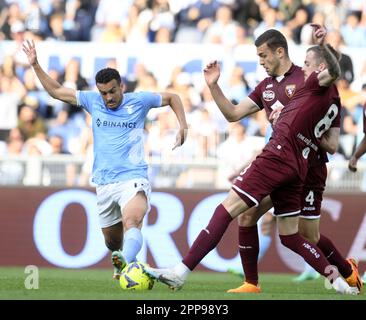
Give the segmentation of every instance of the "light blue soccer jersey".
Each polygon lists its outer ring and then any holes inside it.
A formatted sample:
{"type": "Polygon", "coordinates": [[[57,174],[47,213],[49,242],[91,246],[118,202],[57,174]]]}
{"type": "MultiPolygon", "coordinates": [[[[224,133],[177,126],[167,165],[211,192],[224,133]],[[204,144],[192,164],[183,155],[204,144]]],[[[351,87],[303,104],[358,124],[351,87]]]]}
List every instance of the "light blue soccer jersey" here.
{"type": "Polygon", "coordinates": [[[155,107],[160,107],[162,104],[162,95],[148,92],[130,93],[124,94],[122,104],[117,108],[113,110],[106,107],[101,96],[98,92],[88,91],[76,91],[77,105],[83,108],[91,114],[94,146],[93,182],[99,185],[113,183],[138,178],[147,178],[147,164],[144,159],[144,122],[149,109],[155,107]]]}

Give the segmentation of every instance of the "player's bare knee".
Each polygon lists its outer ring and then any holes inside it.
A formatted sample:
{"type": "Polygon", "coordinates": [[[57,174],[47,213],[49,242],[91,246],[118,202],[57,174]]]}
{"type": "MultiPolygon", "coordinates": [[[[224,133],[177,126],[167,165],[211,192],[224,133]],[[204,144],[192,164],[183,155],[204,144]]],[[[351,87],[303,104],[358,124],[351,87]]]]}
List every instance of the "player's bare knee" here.
{"type": "Polygon", "coordinates": [[[238,216],[238,222],[239,226],[244,227],[249,227],[253,226],[257,224],[257,219],[251,215],[244,213],[238,216]]]}
{"type": "Polygon", "coordinates": [[[126,230],[133,228],[141,228],[143,220],[143,217],[137,216],[125,216],[127,217],[123,217],[122,220],[125,232],[126,230]]]}

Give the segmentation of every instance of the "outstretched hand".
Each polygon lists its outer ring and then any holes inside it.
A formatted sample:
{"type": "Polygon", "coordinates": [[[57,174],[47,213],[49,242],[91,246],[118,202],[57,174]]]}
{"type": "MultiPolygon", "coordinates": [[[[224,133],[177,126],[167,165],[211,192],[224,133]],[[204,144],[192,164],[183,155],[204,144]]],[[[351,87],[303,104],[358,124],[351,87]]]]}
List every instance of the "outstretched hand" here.
{"type": "Polygon", "coordinates": [[[25,40],[27,41],[23,42],[22,48],[28,59],[30,65],[34,65],[37,61],[37,55],[34,42],[33,40],[29,41],[30,40],[25,40]]]}
{"type": "Polygon", "coordinates": [[[273,126],[275,125],[279,117],[281,112],[284,107],[283,106],[278,108],[277,108],[272,111],[269,116],[269,121],[272,125],[273,126]]]}
{"type": "Polygon", "coordinates": [[[327,32],[325,28],[325,27],[322,26],[318,24],[313,23],[312,22],[311,27],[313,27],[313,33],[312,33],[314,44],[319,45],[323,45],[324,43],[327,32]]]}
{"type": "Polygon", "coordinates": [[[208,63],[203,71],[204,71],[204,75],[206,82],[208,86],[215,84],[216,84],[220,76],[220,68],[219,64],[217,60],[215,60],[208,63]]]}
{"type": "Polygon", "coordinates": [[[176,136],[176,141],[172,149],[173,150],[182,145],[183,145],[186,139],[188,133],[188,129],[186,128],[180,128],[176,136]]]}
{"type": "Polygon", "coordinates": [[[355,172],[357,171],[357,162],[358,162],[356,158],[353,156],[349,161],[348,167],[350,171],[355,172]]]}

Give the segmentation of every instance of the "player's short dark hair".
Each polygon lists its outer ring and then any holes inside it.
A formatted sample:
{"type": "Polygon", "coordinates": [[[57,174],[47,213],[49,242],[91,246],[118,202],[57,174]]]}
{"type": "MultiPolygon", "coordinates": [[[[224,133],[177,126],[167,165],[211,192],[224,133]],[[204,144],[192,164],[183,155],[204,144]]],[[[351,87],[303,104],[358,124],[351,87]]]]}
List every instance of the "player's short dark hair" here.
{"type": "MultiPolygon", "coordinates": [[[[317,60],[317,64],[319,65],[320,63],[325,62],[320,46],[316,45],[317,46],[313,46],[307,49],[307,52],[312,51],[315,53],[315,57],[317,60]]],[[[331,52],[336,58],[338,62],[340,60],[341,56],[340,52],[339,52],[333,48],[330,44],[325,44],[325,45],[331,52]]]]}
{"type": "Polygon", "coordinates": [[[260,35],[255,41],[255,46],[258,47],[264,44],[268,44],[266,45],[273,51],[280,47],[284,48],[286,55],[288,55],[288,46],[287,41],[285,37],[282,33],[277,30],[273,29],[269,29],[260,35]]]}
{"type": "Polygon", "coordinates": [[[96,76],[95,74],[95,79],[96,83],[100,83],[105,84],[115,79],[119,85],[121,82],[121,77],[119,73],[116,69],[110,68],[104,68],[97,72],[96,76]]]}

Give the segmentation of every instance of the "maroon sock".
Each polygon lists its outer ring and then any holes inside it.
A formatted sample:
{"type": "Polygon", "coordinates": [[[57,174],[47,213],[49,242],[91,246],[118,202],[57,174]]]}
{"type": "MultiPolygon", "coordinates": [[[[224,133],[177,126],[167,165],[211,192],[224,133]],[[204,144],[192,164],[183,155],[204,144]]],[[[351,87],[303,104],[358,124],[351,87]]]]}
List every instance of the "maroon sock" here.
{"type": "Polygon", "coordinates": [[[343,257],[331,241],[331,240],[321,234],[318,242],[317,245],[321,250],[325,256],[328,261],[333,265],[337,267],[340,274],[345,278],[349,277],[352,273],[352,268],[351,266],[343,257]]]}
{"type": "Polygon", "coordinates": [[[318,272],[325,277],[329,276],[331,270],[327,270],[327,268],[330,264],[320,249],[315,245],[309,242],[298,233],[290,235],[280,235],[281,243],[304,258],[304,260],[318,272]]]}
{"type": "Polygon", "coordinates": [[[258,263],[259,247],[258,230],[257,225],[248,227],[239,226],[239,251],[245,277],[246,282],[256,285],[258,284],[258,263]]]}
{"type": "Polygon", "coordinates": [[[233,218],[230,215],[221,203],[216,209],[209,223],[206,228],[202,230],[194,242],[190,249],[188,253],[184,258],[182,262],[192,271],[200,262],[211,250],[215,248],[218,243],[221,239],[223,235],[233,218]]]}

